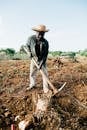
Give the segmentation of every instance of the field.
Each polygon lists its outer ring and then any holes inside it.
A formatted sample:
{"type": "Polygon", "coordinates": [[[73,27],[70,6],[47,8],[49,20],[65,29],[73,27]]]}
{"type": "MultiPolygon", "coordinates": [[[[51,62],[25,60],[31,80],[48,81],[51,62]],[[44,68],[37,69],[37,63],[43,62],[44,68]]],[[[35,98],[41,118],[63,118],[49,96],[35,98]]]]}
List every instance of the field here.
{"type": "MultiPolygon", "coordinates": [[[[59,125],[57,128],[58,122],[55,121],[55,120],[50,122],[49,119],[43,119],[46,120],[44,124],[45,126],[44,128],[43,125],[40,121],[39,125],[35,125],[33,129],[36,130],[86,130],[87,128],[87,61],[85,60],[78,60],[76,61],[60,59],[55,58],[53,59],[48,59],[47,62],[47,67],[49,75],[49,78],[52,84],[58,89],[62,86],[65,81],[66,85],[61,92],[60,92],[56,95],[52,97],[49,108],[48,112],[49,114],[49,111],[54,110],[56,114],[58,114],[59,121],[59,125]]],[[[29,121],[33,114],[33,108],[32,95],[36,93],[43,93],[42,89],[42,80],[41,75],[42,74],[38,73],[36,81],[36,87],[30,91],[25,90],[29,85],[29,71],[30,61],[28,60],[3,60],[1,61],[0,62],[0,128],[9,126],[13,123],[15,123],[16,127],[18,122],[15,121],[15,117],[20,114],[21,120],[25,118],[28,114],[29,116],[29,121]]]]}

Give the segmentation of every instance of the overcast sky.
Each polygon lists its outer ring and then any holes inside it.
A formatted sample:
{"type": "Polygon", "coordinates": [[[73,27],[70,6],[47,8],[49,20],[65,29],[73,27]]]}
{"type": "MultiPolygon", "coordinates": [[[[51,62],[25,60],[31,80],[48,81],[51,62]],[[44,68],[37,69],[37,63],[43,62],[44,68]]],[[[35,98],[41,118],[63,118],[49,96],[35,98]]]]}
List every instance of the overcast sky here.
{"type": "Polygon", "coordinates": [[[26,44],[28,37],[35,33],[31,28],[40,24],[45,24],[50,31],[45,34],[45,38],[49,41],[50,49],[51,50],[60,51],[58,50],[65,51],[74,51],[83,50],[87,48],[87,0],[0,0],[0,49],[3,48],[13,48],[17,50],[19,50],[20,46],[26,44]]]}

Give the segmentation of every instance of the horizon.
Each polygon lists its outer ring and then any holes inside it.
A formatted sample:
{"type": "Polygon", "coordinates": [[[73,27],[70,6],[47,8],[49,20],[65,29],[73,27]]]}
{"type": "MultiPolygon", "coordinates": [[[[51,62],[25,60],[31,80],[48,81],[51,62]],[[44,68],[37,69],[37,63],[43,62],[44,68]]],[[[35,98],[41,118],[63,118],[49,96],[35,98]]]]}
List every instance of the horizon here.
{"type": "MultiPolygon", "coordinates": [[[[68,51],[56,50],[49,50],[49,54],[51,52],[60,52],[58,51],[62,52],[66,52],[65,53],[69,52],[73,52],[77,53],[81,51],[86,51],[87,49],[87,48],[83,48],[85,49],[74,51],[75,50],[68,51]]],[[[16,52],[19,52],[20,51],[20,47],[19,50],[17,50],[14,48],[0,48],[0,52],[1,51],[8,49],[12,49],[16,52]]]]}

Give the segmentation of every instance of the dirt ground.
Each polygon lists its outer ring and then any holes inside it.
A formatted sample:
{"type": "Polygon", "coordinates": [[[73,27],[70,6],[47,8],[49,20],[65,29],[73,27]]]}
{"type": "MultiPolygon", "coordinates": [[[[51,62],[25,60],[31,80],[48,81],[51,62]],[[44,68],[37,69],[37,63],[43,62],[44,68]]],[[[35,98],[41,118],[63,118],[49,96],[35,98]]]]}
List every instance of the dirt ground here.
{"type": "MultiPolygon", "coordinates": [[[[60,120],[60,124],[59,128],[52,127],[52,130],[87,130],[87,63],[85,60],[84,62],[78,61],[69,61],[59,60],[55,58],[56,59],[48,59],[47,62],[47,67],[49,75],[49,78],[52,84],[58,89],[62,86],[65,81],[66,85],[61,92],[52,97],[50,105],[49,114],[51,109],[54,109],[56,113],[57,113],[60,120]]],[[[29,119],[32,115],[33,111],[33,107],[32,96],[35,92],[39,93],[43,93],[42,89],[42,80],[41,75],[38,71],[38,73],[36,81],[36,87],[30,91],[26,91],[26,89],[29,85],[29,69],[30,61],[26,60],[12,60],[7,61],[0,61],[0,128],[9,126],[13,123],[15,123],[17,128],[17,123],[14,118],[18,115],[20,115],[22,119],[24,119],[26,115],[30,115],[29,119]]],[[[59,122],[55,122],[53,125],[53,121],[50,125],[46,124],[46,126],[42,128],[42,127],[37,126],[37,130],[51,130],[51,125],[57,126],[59,122]]]]}

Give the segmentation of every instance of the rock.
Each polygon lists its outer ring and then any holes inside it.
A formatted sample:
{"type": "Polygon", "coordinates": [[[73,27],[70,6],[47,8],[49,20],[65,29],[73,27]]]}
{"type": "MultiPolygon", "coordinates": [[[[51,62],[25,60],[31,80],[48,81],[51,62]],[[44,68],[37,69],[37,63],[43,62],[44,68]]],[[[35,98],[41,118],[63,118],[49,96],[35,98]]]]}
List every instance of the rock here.
{"type": "Polygon", "coordinates": [[[4,113],[5,117],[9,117],[10,119],[11,113],[12,112],[8,111],[4,113]]]}

